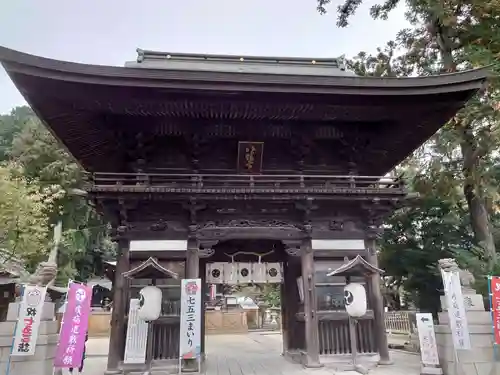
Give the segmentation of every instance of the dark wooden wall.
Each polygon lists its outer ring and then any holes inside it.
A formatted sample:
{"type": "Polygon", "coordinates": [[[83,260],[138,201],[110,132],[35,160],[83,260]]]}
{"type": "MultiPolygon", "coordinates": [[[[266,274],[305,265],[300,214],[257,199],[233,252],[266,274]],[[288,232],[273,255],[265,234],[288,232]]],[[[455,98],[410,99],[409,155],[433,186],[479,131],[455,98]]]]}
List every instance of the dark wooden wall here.
{"type": "Polygon", "coordinates": [[[111,120],[108,128],[116,134],[116,138],[125,146],[124,168],[132,172],[140,167],[144,172],[178,173],[198,171],[200,173],[237,173],[238,141],[264,142],[262,173],[273,174],[303,173],[310,174],[346,174],[354,169],[356,164],[363,164],[361,154],[386,124],[381,122],[339,121],[306,122],[302,121],[261,121],[182,119],[128,116],[111,120]]]}

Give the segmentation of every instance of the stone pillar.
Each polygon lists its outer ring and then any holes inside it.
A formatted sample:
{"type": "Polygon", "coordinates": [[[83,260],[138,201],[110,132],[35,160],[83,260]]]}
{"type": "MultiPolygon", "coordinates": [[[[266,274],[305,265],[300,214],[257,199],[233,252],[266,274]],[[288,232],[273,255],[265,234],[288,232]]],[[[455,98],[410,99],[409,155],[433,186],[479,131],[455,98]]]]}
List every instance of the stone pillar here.
{"type": "MultiPolygon", "coordinates": [[[[52,375],[54,370],[53,365],[59,337],[58,331],[59,327],[59,322],[54,320],[55,314],[55,304],[52,302],[45,302],[43,306],[38,338],[34,355],[25,357],[19,356],[11,358],[9,375],[24,375],[28,374],[45,375],[52,375]]],[[[5,322],[0,322],[0,375],[6,374],[13,339],[13,335],[18,317],[20,301],[9,303],[7,317],[5,322]]]]}
{"type": "Polygon", "coordinates": [[[305,367],[314,368],[322,367],[319,360],[319,335],[318,318],[316,310],[317,301],[316,300],[314,262],[314,256],[311,242],[311,238],[304,240],[301,246],[301,263],[302,275],[304,286],[304,308],[306,357],[304,365],[305,367]]]}
{"type": "Polygon", "coordinates": [[[128,292],[128,281],[124,278],[123,273],[129,270],[129,239],[125,237],[126,227],[121,225],[117,230],[118,257],[115,274],[115,279],[113,287],[113,301],[111,317],[110,341],[109,345],[107,369],[105,374],[117,374],[121,373],[118,369],[119,363],[123,358],[125,343],[125,333],[126,329],[125,320],[128,292]]]}
{"type": "MultiPolygon", "coordinates": [[[[385,317],[382,293],[380,283],[380,274],[375,274],[370,277],[369,281],[372,307],[374,315],[375,340],[380,357],[379,364],[382,365],[390,365],[393,363],[390,358],[384,317],[385,317]]],[[[376,233],[369,233],[365,240],[365,244],[367,251],[367,260],[373,265],[378,268],[378,260],[375,243],[376,233]]]]}

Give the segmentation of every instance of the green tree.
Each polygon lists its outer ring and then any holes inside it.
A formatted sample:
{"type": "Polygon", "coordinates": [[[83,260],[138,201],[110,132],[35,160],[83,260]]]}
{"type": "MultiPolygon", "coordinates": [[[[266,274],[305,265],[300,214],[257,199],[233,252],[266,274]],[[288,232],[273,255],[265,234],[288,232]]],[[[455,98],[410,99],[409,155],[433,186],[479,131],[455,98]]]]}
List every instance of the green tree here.
{"type": "MultiPolygon", "coordinates": [[[[415,305],[423,310],[435,313],[440,309],[439,295],[442,288],[441,278],[436,266],[438,259],[453,257],[458,253],[472,248],[472,236],[468,230],[467,223],[457,211],[453,202],[446,200],[435,191],[431,192],[422,193],[421,198],[406,207],[399,210],[386,222],[386,228],[379,243],[381,249],[380,256],[380,265],[387,273],[395,279],[396,285],[401,286],[409,293],[409,298],[415,305]]],[[[413,191],[427,189],[427,181],[421,181],[421,177],[416,177],[409,185],[413,191]]]]}
{"type": "Polygon", "coordinates": [[[266,305],[272,307],[280,307],[281,305],[281,294],[280,289],[281,285],[279,284],[265,284],[262,289],[262,298],[266,305]]]}
{"type": "MultiPolygon", "coordinates": [[[[477,290],[486,295],[486,275],[500,272],[496,250],[500,243],[499,155],[497,151],[500,144],[499,110],[500,34],[500,3],[478,1],[406,0],[407,17],[412,27],[399,32],[395,40],[372,56],[361,53],[349,62],[351,69],[362,75],[395,76],[425,75],[459,71],[480,66],[491,66],[493,74],[487,88],[478,93],[463,109],[405,163],[403,169],[412,175],[409,185],[422,195],[417,207],[410,207],[397,212],[388,223],[389,231],[385,233],[381,243],[381,263],[408,290],[418,307],[432,311],[437,307],[437,291],[441,283],[436,268],[436,259],[450,254],[475,273],[477,290]]],[[[363,0],[346,0],[338,9],[338,26],[345,27],[351,17],[363,0]]],[[[386,19],[390,11],[399,4],[399,0],[389,0],[372,6],[370,12],[374,18],[386,19]]],[[[318,11],[325,12],[329,1],[318,0],[318,11]]]]}
{"type": "Polygon", "coordinates": [[[11,126],[15,130],[7,155],[13,162],[20,166],[21,172],[27,181],[32,181],[42,191],[55,186],[60,187],[63,193],[58,195],[51,209],[47,214],[49,223],[55,224],[58,220],[62,220],[63,228],[63,239],[60,252],[58,281],[65,283],[68,278],[83,280],[102,272],[103,260],[110,260],[115,258],[114,247],[108,236],[109,230],[108,226],[86,200],[70,193],[75,189],[81,189],[84,182],[84,175],[83,170],[41,123],[28,107],[16,108],[16,115],[9,118],[9,123],[15,123],[11,126]]]}
{"type": "Polygon", "coordinates": [[[15,107],[9,115],[0,115],[0,161],[5,161],[9,158],[8,154],[12,145],[13,140],[18,133],[20,133],[25,124],[25,122],[29,120],[32,114],[31,109],[27,107],[15,107]]]}
{"type": "MultiPolygon", "coordinates": [[[[493,63],[497,71],[500,48],[499,18],[500,6],[499,1],[487,2],[475,0],[462,1],[456,0],[409,0],[405,2],[408,10],[406,16],[413,27],[402,31],[397,35],[395,43],[400,49],[396,62],[405,68],[401,75],[417,74],[422,75],[456,71],[493,63]]],[[[495,185],[496,181],[492,180],[490,171],[493,165],[494,151],[499,143],[498,80],[493,78],[488,89],[481,92],[428,143],[426,151],[430,151],[433,156],[427,166],[434,175],[459,161],[460,165],[460,173],[452,173],[461,188],[461,194],[466,203],[470,227],[474,235],[475,244],[483,249],[483,255],[492,269],[496,261],[496,246],[494,236],[495,229],[491,219],[493,203],[498,201],[498,190],[495,185]],[[437,158],[445,163],[436,163],[437,158]]],[[[349,17],[357,10],[363,0],[346,0],[338,8],[338,27],[347,27],[349,17]]],[[[388,15],[400,2],[399,0],[388,0],[380,4],[372,5],[370,12],[374,18],[386,19],[388,15]]],[[[329,0],[318,0],[318,11],[325,13],[329,0]]],[[[452,193],[456,195],[455,184],[449,183],[452,193]]]]}
{"type": "Polygon", "coordinates": [[[32,181],[28,182],[22,175],[21,170],[16,164],[0,166],[0,205],[0,249],[5,261],[10,257],[23,260],[30,269],[48,253],[51,230],[47,214],[53,209],[54,203],[62,193],[59,187],[53,186],[49,189],[40,190],[38,185],[32,181]]]}

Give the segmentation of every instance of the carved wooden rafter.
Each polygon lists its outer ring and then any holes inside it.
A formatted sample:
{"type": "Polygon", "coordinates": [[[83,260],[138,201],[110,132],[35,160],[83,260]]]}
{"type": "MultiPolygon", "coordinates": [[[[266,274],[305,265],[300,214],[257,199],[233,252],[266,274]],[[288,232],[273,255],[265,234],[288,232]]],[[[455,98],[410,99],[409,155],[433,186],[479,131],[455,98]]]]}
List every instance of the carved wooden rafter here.
{"type": "Polygon", "coordinates": [[[137,168],[137,160],[140,159],[140,152],[138,148],[137,139],[136,140],[137,135],[132,135],[122,123],[121,125],[115,133],[116,142],[123,145],[124,154],[127,166],[126,167],[134,171],[139,172],[139,168],[137,168]]]}
{"type": "Polygon", "coordinates": [[[194,173],[198,173],[200,168],[199,163],[204,154],[207,150],[208,142],[208,138],[202,134],[200,134],[200,128],[195,125],[197,124],[192,124],[192,129],[191,133],[185,135],[188,145],[189,158],[191,165],[192,170],[194,173]]]}
{"type": "Polygon", "coordinates": [[[199,226],[196,232],[196,237],[199,242],[202,243],[208,240],[216,240],[220,241],[232,239],[273,239],[277,240],[296,239],[300,239],[308,236],[300,226],[292,224],[288,222],[276,220],[264,220],[225,220],[218,222],[211,221],[199,226]]]}
{"type": "Polygon", "coordinates": [[[197,224],[197,218],[198,212],[207,208],[207,205],[203,203],[199,203],[195,196],[190,196],[188,201],[187,202],[183,204],[183,208],[187,210],[189,215],[189,221],[191,226],[196,226],[197,224]]]}
{"type": "Polygon", "coordinates": [[[296,209],[302,212],[303,220],[302,230],[309,236],[312,234],[312,227],[311,225],[312,213],[320,207],[315,204],[313,198],[309,198],[302,201],[296,202],[296,209]]]}
{"type": "Polygon", "coordinates": [[[360,162],[359,155],[364,155],[362,151],[369,141],[366,132],[361,131],[358,124],[351,124],[351,126],[345,128],[342,136],[339,140],[343,147],[344,153],[347,159],[346,161],[352,165],[356,165],[360,162]],[[345,151],[349,150],[349,152],[345,151]]]}
{"type": "Polygon", "coordinates": [[[328,228],[332,231],[342,231],[344,228],[344,221],[343,221],[339,219],[334,219],[336,220],[330,220],[328,224],[328,228]]]}
{"type": "Polygon", "coordinates": [[[130,226],[128,222],[128,214],[126,201],[122,200],[118,200],[118,205],[116,210],[110,210],[111,214],[108,217],[110,220],[112,228],[112,240],[116,242],[122,239],[126,238],[127,233],[130,229],[130,226]]]}
{"type": "Polygon", "coordinates": [[[379,237],[383,232],[382,224],[387,217],[393,212],[394,208],[392,204],[383,203],[378,200],[373,200],[369,203],[363,204],[362,207],[365,213],[364,217],[365,219],[365,231],[367,239],[375,239],[379,237]]]}
{"type": "Polygon", "coordinates": [[[149,226],[149,230],[153,231],[154,232],[160,232],[164,231],[168,229],[168,223],[162,219],[159,219],[158,221],[154,223],[149,226]]]}
{"type": "Polygon", "coordinates": [[[285,251],[288,255],[292,257],[296,257],[300,256],[301,252],[301,249],[302,241],[292,240],[293,241],[288,240],[284,240],[282,241],[285,247],[285,251]]]}
{"type": "Polygon", "coordinates": [[[216,250],[211,247],[207,247],[209,248],[200,248],[198,251],[199,257],[202,258],[208,258],[214,255],[216,250]]]}
{"type": "Polygon", "coordinates": [[[296,127],[292,133],[291,144],[291,151],[293,155],[296,162],[296,167],[299,172],[303,172],[304,170],[306,160],[311,153],[312,144],[312,140],[309,136],[309,134],[305,132],[304,128],[298,129],[296,127]]]}

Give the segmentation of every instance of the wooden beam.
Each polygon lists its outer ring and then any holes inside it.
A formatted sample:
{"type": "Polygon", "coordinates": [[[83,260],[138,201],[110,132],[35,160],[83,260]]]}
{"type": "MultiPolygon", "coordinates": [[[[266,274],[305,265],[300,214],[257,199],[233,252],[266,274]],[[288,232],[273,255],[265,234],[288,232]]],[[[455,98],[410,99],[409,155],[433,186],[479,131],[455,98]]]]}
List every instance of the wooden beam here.
{"type": "Polygon", "coordinates": [[[304,366],[310,368],[318,368],[322,366],[319,360],[319,337],[318,316],[316,312],[316,298],[315,283],[314,260],[314,254],[311,243],[311,239],[305,239],[301,246],[301,261],[302,275],[304,286],[304,307],[306,356],[304,366]]]}
{"type": "Polygon", "coordinates": [[[190,279],[194,279],[199,278],[200,270],[199,248],[196,239],[188,239],[188,248],[186,254],[186,278],[190,279]]]}
{"type": "MultiPolygon", "coordinates": [[[[381,365],[389,365],[393,364],[390,358],[388,346],[388,343],[384,319],[384,312],[383,299],[380,284],[380,274],[373,274],[368,280],[370,286],[369,291],[371,295],[374,319],[375,339],[380,358],[379,363],[381,365]]],[[[376,251],[375,238],[367,238],[365,241],[367,252],[367,259],[373,266],[378,268],[378,259],[376,251]]]]}
{"type": "Polygon", "coordinates": [[[123,353],[125,345],[125,319],[128,291],[128,282],[122,274],[129,270],[129,240],[123,237],[118,237],[118,259],[116,267],[114,285],[113,306],[111,318],[111,325],[107,369],[105,374],[117,374],[121,373],[118,369],[119,362],[123,359],[123,353]]]}
{"type": "Polygon", "coordinates": [[[205,327],[206,311],[205,307],[206,299],[206,295],[208,291],[208,285],[206,282],[206,265],[207,263],[205,259],[202,259],[200,263],[200,277],[202,281],[202,298],[201,303],[202,307],[201,314],[201,353],[202,361],[205,357],[205,327]]]}
{"type": "Polygon", "coordinates": [[[283,273],[283,281],[280,285],[280,294],[281,316],[282,346],[282,355],[285,356],[288,350],[289,346],[289,341],[290,337],[289,332],[289,319],[288,315],[289,313],[289,309],[287,305],[291,302],[286,298],[287,290],[286,286],[287,284],[291,287],[294,283],[290,283],[290,279],[288,276],[289,273],[288,268],[287,261],[285,260],[282,265],[283,273]]]}
{"type": "Polygon", "coordinates": [[[282,285],[285,297],[281,301],[284,312],[282,317],[283,323],[283,335],[284,351],[286,352],[304,348],[303,334],[297,332],[298,327],[296,315],[299,312],[301,303],[298,289],[297,278],[300,277],[300,272],[301,266],[299,257],[288,254],[286,262],[284,262],[284,281],[282,285]]]}

